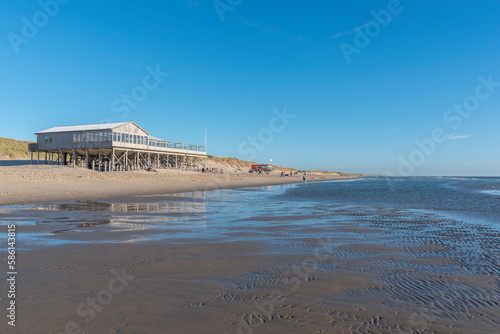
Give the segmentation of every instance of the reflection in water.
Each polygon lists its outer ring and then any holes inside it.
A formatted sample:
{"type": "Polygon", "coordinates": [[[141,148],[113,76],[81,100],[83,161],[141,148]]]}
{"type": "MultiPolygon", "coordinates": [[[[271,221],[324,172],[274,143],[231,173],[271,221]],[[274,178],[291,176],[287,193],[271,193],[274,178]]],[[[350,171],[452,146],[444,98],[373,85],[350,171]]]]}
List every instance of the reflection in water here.
{"type": "Polygon", "coordinates": [[[130,240],[144,241],[166,237],[173,237],[183,231],[198,232],[206,229],[206,195],[203,191],[191,194],[179,194],[164,196],[131,198],[123,201],[111,200],[91,200],[62,203],[47,203],[32,205],[17,206],[9,217],[0,217],[0,224],[8,224],[14,220],[16,224],[23,226],[23,233],[18,236],[25,240],[24,245],[35,244],[55,244],[79,242],[101,243],[106,242],[130,242],[130,240]]]}
{"type": "Polygon", "coordinates": [[[28,242],[50,244],[54,241],[60,242],[123,242],[127,240],[178,240],[191,238],[236,240],[244,234],[246,240],[265,240],[280,243],[283,237],[277,237],[275,229],[295,229],[293,236],[298,238],[307,226],[324,227],[336,220],[359,223],[359,219],[369,219],[383,213],[385,209],[404,213],[413,219],[420,219],[427,222],[428,228],[432,229],[437,215],[442,215],[454,220],[463,220],[472,224],[495,223],[498,227],[499,207],[498,197],[480,191],[498,191],[500,184],[498,179],[485,180],[415,179],[395,179],[390,182],[376,178],[346,182],[329,182],[237,189],[233,189],[151,196],[140,196],[117,199],[93,200],[18,206],[8,208],[9,212],[0,216],[0,224],[16,223],[23,226],[22,239],[30,235],[28,242]],[[333,205],[343,209],[336,212],[334,219],[325,217],[321,212],[333,205]]]}
{"type": "MultiPolygon", "coordinates": [[[[23,226],[23,232],[19,237],[23,239],[25,245],[47,244],[52,245],[64,243],[85,242],[91,243],[114,242],[123,242],[191,238],[221,238],[231,236],[232,229],[238,226],[234,222],[242,218],[249,218],[268,208],[274,208],[264,196],[280,194],[295,185],[285,185],[281,186],[207,191],[150,196],[140,196],[117,199],[89,200],[16,206],[12,208],[9,217],[0,217],[0,224],[7,224],[13,221],[23,226]]],[[[255,236],[264,236],[266,233],[254,233],[255,236]]],[[[239,225],[249,224],[242,221],[239,225]]]]}
{"type": "Polygon", "coordinates": [[[100,202],[93,200],[87,201],[78,201],[70,203],[43,204],[29,209],[31,210],[54,211],[66,211],[107,212],[159,212],[163,213],[182,212],[204,212],[204,202],[184,201],[179,201],[163,203],[110,203],[100,202]]]}

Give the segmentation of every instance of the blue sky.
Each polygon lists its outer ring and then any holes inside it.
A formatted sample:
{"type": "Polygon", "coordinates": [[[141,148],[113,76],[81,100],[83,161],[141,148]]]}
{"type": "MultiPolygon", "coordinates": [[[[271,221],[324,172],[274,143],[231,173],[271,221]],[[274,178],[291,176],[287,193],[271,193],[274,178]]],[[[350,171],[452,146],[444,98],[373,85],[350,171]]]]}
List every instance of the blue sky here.
{"type": "Polygon", "coordinates": [[[150,1],[104,1],[58,0],[27,1],[19,0],[1,2],[0,83],[0,136],[28,140],[34,140],[33,132],[54,126],[108,122],[134,121],[155,136],[170,140],[202,144],[207,128],[209,154],[235,157],[297,168],[402,175],[500,175],[500,1],[363,1],[337,2],[220,0],[150,1]],[[465,103],[468,109],[460,114],[452,108],[465,103]],[[432,138],[435,130],[442,135],[432,138]]]}

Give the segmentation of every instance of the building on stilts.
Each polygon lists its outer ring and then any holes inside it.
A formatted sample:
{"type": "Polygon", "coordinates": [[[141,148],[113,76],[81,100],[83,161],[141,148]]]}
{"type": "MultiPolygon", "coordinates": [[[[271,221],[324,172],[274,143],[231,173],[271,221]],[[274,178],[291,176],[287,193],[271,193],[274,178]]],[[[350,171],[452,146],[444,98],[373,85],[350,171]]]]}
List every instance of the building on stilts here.
{"type": "Polygon", "coordinates": [[[92,169],[98,171],[122,171],[155,168],[172,168],[196,170],[206,163],[206,146],[175,142],[153,137],[149,133],[133,122],[114,123],[83,125],[55,127],[35,133],[38,142],[29,144],[28,148],[31,153],[31,163],[40,164],[42,157],[42,163],[53,165],[69,165],[92,169]]]}

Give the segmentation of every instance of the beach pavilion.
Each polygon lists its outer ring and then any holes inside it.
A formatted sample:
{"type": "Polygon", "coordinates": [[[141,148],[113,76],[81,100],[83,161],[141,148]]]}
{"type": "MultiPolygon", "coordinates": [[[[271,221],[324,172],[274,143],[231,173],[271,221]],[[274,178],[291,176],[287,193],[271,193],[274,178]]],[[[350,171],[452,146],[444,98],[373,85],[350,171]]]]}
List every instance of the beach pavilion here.
{"type": "Polygon", "coordinates": [[[31,163],[34,164],[34,153],[36,153],[37,164],[40,164],[40,154],[43,154],[44,164],[57,165],[70,165],[102,171],[116,171],[155,168],[169,168],[198,169],[204,162],[207,155],[205,146],[175,142],[154,137],[135,123],[129,122],[83,125],[55,127],[34,133],[37,137],[37,142],[28,145],[31,155],[31,163]]]}

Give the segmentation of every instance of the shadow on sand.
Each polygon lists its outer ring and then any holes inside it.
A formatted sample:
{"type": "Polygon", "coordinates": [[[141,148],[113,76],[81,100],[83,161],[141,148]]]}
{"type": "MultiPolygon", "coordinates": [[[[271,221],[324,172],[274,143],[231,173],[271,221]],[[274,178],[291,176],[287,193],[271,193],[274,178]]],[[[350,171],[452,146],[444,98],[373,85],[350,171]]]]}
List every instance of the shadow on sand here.
{"type": "MultiPolygon", "coordinates": [[[[29,160],[0,160],[0,166],[13,166],[30,165],[31,163],[31,161],[29,160]]],[[[40,164],[44,164],[46,162],[44,161],[40,161],[40,164]]],[[[33,162],[35,164],[37,163],[35,159],[33,162]]]]}

